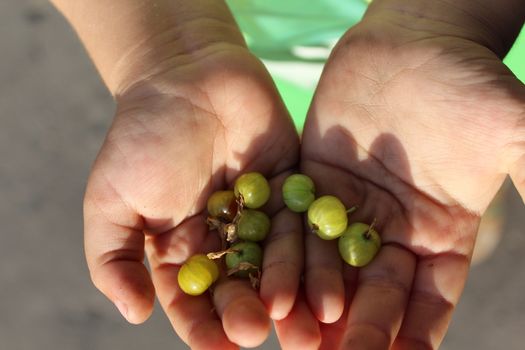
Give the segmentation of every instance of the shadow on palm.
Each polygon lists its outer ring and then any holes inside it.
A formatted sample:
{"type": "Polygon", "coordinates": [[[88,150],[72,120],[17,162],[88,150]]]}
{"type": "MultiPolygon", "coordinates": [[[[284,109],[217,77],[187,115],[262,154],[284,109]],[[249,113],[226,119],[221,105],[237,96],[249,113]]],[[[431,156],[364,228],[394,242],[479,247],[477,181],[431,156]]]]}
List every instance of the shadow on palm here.
{"type": "Polygon", "coordinates": [[[358,210],[350,216],[349,221],[370,223],[375,219],[384,244],[375,260],[367,267],[360,269],[343,266],[338,256],[336,241],[324,241],[309,233],[306,238],[306,290],[310,306],[319,320],[329,322],[321,324],[324,349],[334,348],[343,340],[347,346],[366,339],[368,345],[386,349],[392,342],[401,327],[398,340],[404,337],[410,341],[428,345],[434,342],[435,332],[444,333],[449,318],[464,284],[479,218],[464,208],[440,203],[414,185],[406,152],[395,135],[384,133],[375,138],[369,149],[361,148],[350,131],[341,126],[334,126],[321,135],[313,113],[305,130],[301,164],[302,171],[312,177],[317,187],[317,196],[328,194],[337,195],[347,207],[358,205],[358,210]],[[335,323],[343,308],[346,303],[344,315],[335,323]]]}
{"type": "Polygon", "coordinates": [[[376,259],[368,266],[359,270],[341,266],[335,242],[322,240],[311,234],[306,236],[305,284],[308,302],[317,319],[322,322],[324,349],[334,348],[341,341],[350,346],[385,349],[392,345],[394,349],[437,348],[443,337],[466,280],[480,215],[484,212],[509,172],[520,185],[522,177],[513,164],[523,153],[523,85],[518,82],[490,49],[453,33],[441,33],[435,22],[418,19],[416,31],[409,25],[400,25],[379,16],[368,16],[358,25],[347,32],[335,47],[325,67],[314,97],[302,138],[301,169],[315,180],[319,195],[330,194],[338,196],[348,208],[356,204],[360,208],[350,217],[350,221],[376,222],[384,244],[376,259]],[[349,312],[340,319],[343,310],[349,312]]]}

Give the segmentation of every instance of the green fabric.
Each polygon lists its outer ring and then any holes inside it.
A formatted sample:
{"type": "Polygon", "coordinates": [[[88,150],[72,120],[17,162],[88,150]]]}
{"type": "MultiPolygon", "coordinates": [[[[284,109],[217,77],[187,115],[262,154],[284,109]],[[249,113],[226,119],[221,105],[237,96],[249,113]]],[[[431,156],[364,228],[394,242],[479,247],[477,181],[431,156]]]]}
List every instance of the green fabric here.
{"type": "Polygon", "coordinates": [[[313,89],[309,89],[301,87],[284,79],[274,75],[274,80],[279,91],[290,114],[299,133],[301,133],[303,128],[310,102],[313,96],[313,89]]]}
{"type": "Polygon", "coordinates": [[[226,0],[244,34],[250,48],[258,57],[276,60],[297,60],[290,49],[296,46],[327,46],[342,35],[345,31],[361,19],[367,6],[365,0],[325,0],[321,1],[289,0],[226,0]]]}
{"type": "MultiPolygon", "coordinates": [[[[367,0],[320,0],[306,2],[302,0],[226,0],[232,11],[243,33],[252,52],[263,59],[294,61],[307,59],[294,56],[293,46],[327,47],[336,40],[349,28],[355,24],[362,18],[367,6],[367,0]]],[[[292,116],[297,129],[301,132],[314,90],[301,87],[289,81],[285,77],[273,75],[274,80],[281,95],[292,116]]],[[[523,83],[525,81],[525,25],[519,37],[503,61],[523,83]]]]}
{"type": "Polygon", "coordinates": [[[523,83],[525,83],[525,25],[522,29],[520,34],[514,44],[512,48],[507,55],[504,60],[504,62],[523,83]]]}
{"type": "MultiPolygon", "coordinates": [[[[226,0],[234,15],[252,52],[262,59],[289,61],[325,61],[321,60],[300,58],[294,55],[293,48],[297,46],[316,47],[329,47],[347,30],[361,19],[367,7],[367,0],[319,0],[306,2],[301,0],[226,0]]],[[[273,78],[298,130],[302,130],[310,102],[313,95],[313,90],[299,86],[289,81],[284,77],[274,75],[273,78]]]]}

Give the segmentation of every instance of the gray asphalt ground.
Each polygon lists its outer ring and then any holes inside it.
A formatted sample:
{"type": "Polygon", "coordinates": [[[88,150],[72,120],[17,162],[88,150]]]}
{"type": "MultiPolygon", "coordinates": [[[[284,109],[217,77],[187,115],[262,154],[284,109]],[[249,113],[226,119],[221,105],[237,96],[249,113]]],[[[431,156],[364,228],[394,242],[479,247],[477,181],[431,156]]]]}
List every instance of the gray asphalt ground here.
{"type": "MultiPolygon", "coordinates": [[[[157,306],[152,318],[143,325],[133,326],[126,323],[111,304],[91,285],[83,255],[81,203],[89,168],[100,146],[114,110],[114,105],[78,40],[62,18],[44,0],[1,0],[0,5],[0,305],[0,350],[102,349],[120,350],[161,349],[185,349],[157,306]]],[[[525,349],[525,209],[516,193],[511,191],[506,197],[504,236],[491,258],[472,269],[467,285],[442,348],[448,350],[479,349],[525,349]]],[[[274,336],[259,349],[279,349],[274,336]]]]}

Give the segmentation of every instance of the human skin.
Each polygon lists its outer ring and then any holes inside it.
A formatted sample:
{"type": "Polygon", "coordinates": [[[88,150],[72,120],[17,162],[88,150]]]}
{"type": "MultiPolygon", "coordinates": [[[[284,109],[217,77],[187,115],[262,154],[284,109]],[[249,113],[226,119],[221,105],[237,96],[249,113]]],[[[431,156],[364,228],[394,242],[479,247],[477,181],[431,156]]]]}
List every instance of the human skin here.
{"type": "Polygon", "coordinates": [[[117,104],[114,120],[90,174],[84,199],[85,253],[93,282],[118,308],[130,323],[141,323],[150,316],[156,295],[178,335],[193,349],[228,349],[257,346],[265,340],[270,330],[271,318],[283,320],[293,306],[303,264],[302,233],[301,220],[283,207],[279,186],[298,161],[299,143],[296,131],[270,77],[261,62],[250,53],[226,5],[219,1],[142,1],[136,0],[84,1],[54,0],[55,4],[75,28],[117,104]],[[193,254],[220,250],[219,237],[213,232],[209,234],[206,222],[206,201],[213,191],[232,187],[237,176],[247,171],[259,171],[269,179],[274,195],[264,209],[272,218],[272,229],[266,242],[260,297],[247,281],[221,279],[214,287],[213,296],[209,293],[196,297],[185,295],[177,285],[177,274],[181,264],[193,254]],[[145,255],[148,259],[151,274],[143,263],[145,255]]]}
{"type": "Polygon", "coordinates": [[[229,348],[258,345],[268,334],[269,314],[274,320],[283,349],[323,348],[386,349],[391,345],[397,349],[438,348],[466,279],[479,218],[508,173],[524,196],[523,151],[524,88],[500,62],[523,20],[523,1],[451,1],[376,0],[361,23],[344,35],[328,62],[315,95],[304,131],[300,169],[314,179],[319,194],[336,194],[349,207],[357,203],[360,208],[350,220],[370,222],[375,219],[385,245],[371,266],[358,270],[344,266],[338,257],[336,242],[326,242],[306,233],[305,284],[294,304],[303,258],[300,221],[275,201],[266,208],[273,216],[273,229],[266,249],[260,302],[248,285],[221,281],[212,298],[190,298],[181,293],[176,284],[177,266],[193,253],[214,249],[218,243],[204,227],[205,198],[214,190],[231,186],[237,174],[257,169],[272,179],[275,189],[297,162],[298,141],[286,112],[265,69],[248,51],[224,4],[210,1],[113,1],[110,11],[103,1],[54,1],[78,32],[118,105],[115,120],[94,166],[86,192],[85,207],[86,254],[94,284],[119,307],[130,322],[144,321],[151,311],[155,291],[178,335],[193,348],[229,348]],[[144,248],[152,269],[152,279],[142,263],[144,248]],[[215,306],[217,315],[208,311],[215,306]]]}
{"type": "Polygon", "coordinates": [[[384,244],[378,255],[370,265],[361,269],[344,266],[337,254],[337,242],[320,240],[313,234],[306,234],[305,293],[314,319],[318,319],[323,339],[321,349],[436,349],[442,341],[466,280],[480,218],[508,174],[525,199],[525,88],[501,62],[525,19],[525,1],[435,1],[375,0],[360,23],[345,34],[334,49],[325,67],[311,105],[302,140],[301,170],[314,179],[319,195],[330,194],[338,196],[348,208],[357,204],[359,208],[349,221],[371,222],[375,219],[384,244]]]}

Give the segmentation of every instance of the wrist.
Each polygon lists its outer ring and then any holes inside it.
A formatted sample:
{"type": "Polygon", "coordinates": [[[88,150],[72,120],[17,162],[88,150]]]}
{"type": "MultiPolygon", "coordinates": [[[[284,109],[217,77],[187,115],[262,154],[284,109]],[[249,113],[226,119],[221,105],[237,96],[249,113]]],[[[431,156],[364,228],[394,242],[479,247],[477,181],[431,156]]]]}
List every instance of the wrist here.
{"type": "Polygon", "coordinates": [[[196,62],[200,58],[227,47],[244,47],[244,41],[224,1],[208,0],[197,1],[173,0],[144,1],[140,0],[113,0],[109,2],[101,0],[52,0],[76,30],[105,82],[112,94],[117,95],[138,81],[145,79],[177,64],[181,66],[190,62],[196,62]]]}
{"type": "Polygon", "coordinates": [[[441,1],[427,0],[375,0],[370,6],[365,16],[365,20],[384,20],[408,29],[424,32],[434,35],[458,37],[475,42],[488,48],[502,58],[510,48],[521,28],[525,19],[525,0],[504,0],[500,1],[484,0],[445,0],[441,1]]]}
{"type": "Polygon", "coordinates": [[[135,42],[120,53],[117,60],[112,64],[108,77],[108,85],[114,96],[121,95],[131,87],[141,82],[154,80],[155,77],[162,74],[169,73],[174,79],[178,76],[186,76],[210,69],[211,57],[217,57],[217,61],[223,60],[226,53],[231,52],[247,51],[243,38],[236,26],[210,18],[201,18],[196,21],[190,21],[146,35],[141,38],[136,38],[135,42]],[[200,69],[194,70],[201,65],[200,69]],[[177,72],[181,74],[172,74],[177,72]]]}

